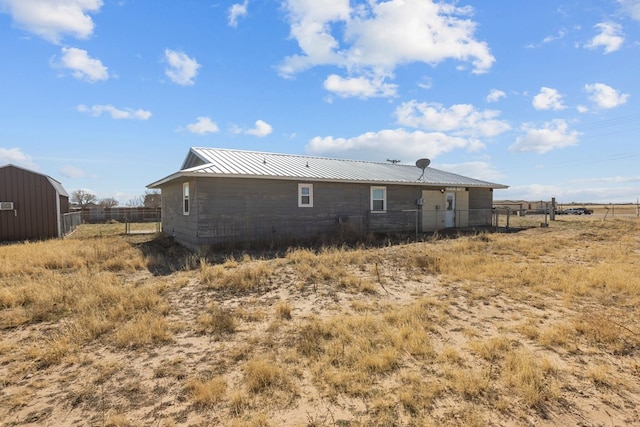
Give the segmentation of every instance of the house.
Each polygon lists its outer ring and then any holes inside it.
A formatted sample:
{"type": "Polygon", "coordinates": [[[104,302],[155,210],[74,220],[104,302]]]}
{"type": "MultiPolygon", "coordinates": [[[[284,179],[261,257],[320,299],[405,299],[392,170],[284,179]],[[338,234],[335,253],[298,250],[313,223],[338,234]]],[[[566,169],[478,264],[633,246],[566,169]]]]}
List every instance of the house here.
{"type": "Polygon", "coordinates": [[[37,240],[64,236],[63,215],[69,212],[69,196],[63,187],[61,183],[48,176],[16,166],[10,164],[0,167],[0,241],[12,241],[37,240]]]}
{"type": "Polygon", "coordinates": [[[498,200],[493,203],[495,208],[503,209],[507,209],[514,213],[518,215],[523,216],[527,213],[530,208],[531,210],[531,203],[527,201],[523,200],[498,200]]]}
{"type": "Polygon", "coordinates": [[[555,205],[555,198],[550,201],[537,201],[515,200],[498,200],[494,202],[494,208],[507,209],[515,214],[523,216],[527,214],[542,214],[549,211],[549,207],[555,205]]]}
{"type": "Polygon", "coordinates": [[[191,148],[179,171],[148,185],[149,189],[160,189],[162,196],[162,228],[164,233],[174,237],[176,241],[192,248],[231,242],[240,242],[315,239],[346,231],[357,234],[398,232],[419,233],[447,228],[491,225],[493,197],[493,189],[508,188],[503,185],[482,181],[427,167],[428,159],[418,162],[423,169],[411,165],[373,162],[214,148],[191,148]]]}

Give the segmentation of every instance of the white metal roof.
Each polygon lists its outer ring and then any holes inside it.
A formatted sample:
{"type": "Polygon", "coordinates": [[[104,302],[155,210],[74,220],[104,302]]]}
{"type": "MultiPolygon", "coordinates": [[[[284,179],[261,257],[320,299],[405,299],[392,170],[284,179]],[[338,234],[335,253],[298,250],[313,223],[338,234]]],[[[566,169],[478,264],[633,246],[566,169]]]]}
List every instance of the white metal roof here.
{"type": "Polygon", "coordinates": [[[508,186],[475,179],[427,167],[422,176],[422,170],[413,165],[394,164],[308,156],[213,148],[191,148],[182,166],[181,170],[149,185],[148,188],[157,188],[167,182],[184,177],[236,177],[270,179],[285,179],[317,181],[351,182],[381,184],[398,184],[503,188],[508,186]]]}

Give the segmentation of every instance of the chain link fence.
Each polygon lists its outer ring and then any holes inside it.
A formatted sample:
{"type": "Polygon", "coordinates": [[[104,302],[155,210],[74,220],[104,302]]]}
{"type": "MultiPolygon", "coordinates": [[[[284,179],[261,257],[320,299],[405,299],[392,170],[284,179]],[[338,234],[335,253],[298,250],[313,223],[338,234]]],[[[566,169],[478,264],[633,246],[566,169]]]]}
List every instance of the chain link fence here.
{"type": "Polygon", "coordinates": [[[132,207],[116,207],[112,208],[92,207],[75,211],[64,215],[64,225],[65,235],[72,231],[80,224],[122,224],[126,234],[145,233],[156,233],[161,231],[161,208],[132,207]]]}

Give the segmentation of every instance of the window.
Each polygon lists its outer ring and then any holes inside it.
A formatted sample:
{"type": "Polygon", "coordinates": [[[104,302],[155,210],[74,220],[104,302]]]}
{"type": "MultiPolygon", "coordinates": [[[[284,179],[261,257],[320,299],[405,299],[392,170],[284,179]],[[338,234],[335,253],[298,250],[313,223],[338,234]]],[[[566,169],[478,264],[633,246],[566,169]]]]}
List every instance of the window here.
{"type": "Polygon", "coordinates": [[[313,184],[298,184],[298,207],[313,207],[313,184]]]}
{"type": "Polygon", "coordinates": [[[386,212],[387,207],[386,198],[386,187],[371,187],[371,212],[386,212]]]}
{"type": "Polygon", "coordinates": [[[447,194],[446,201],[446,210],[454,210],[454,197],[456,197],[452,194],[447,194]]]}
{"type": "Polygon", "coordinates": [[[190,200],[189,187],[189,183],[187,183],[189,182],[183,183],[183,214],[185,215],[189,215],[190,209],[190,200]]]}

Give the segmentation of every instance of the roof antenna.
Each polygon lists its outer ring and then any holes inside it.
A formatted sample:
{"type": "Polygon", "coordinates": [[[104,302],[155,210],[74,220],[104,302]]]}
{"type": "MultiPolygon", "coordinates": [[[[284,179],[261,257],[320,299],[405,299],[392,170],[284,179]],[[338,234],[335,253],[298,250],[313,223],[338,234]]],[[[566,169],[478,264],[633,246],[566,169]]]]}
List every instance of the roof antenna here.
{"type": "Polygon", "coordinates": [[[420,177],[419,176],[418,181],[423,180],[424,176],[425,170],[429,165],[430,163],[430,159],[426,158],[422,158],[418,160],[415,163],[418,168],[422,169],[422,173],[420,177]]]}
{"type": "Polygon", "coordinates": [[[400,163],[401,161],[402,160],[391,159],[387,159],[387,162],[389,162],[395,165],[396,164],[400,163]]]}

